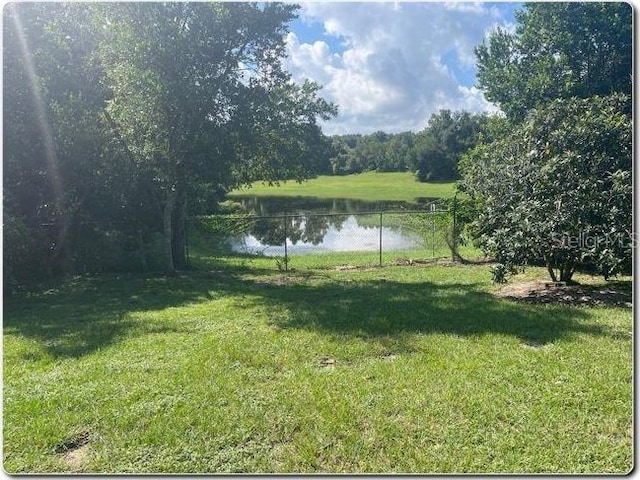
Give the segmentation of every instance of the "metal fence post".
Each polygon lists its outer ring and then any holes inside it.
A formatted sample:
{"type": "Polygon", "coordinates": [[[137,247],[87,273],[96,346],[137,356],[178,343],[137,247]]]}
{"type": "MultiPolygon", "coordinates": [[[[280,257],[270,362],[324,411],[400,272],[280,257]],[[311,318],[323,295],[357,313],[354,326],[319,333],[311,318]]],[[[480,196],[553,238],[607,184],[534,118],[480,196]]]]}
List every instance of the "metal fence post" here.
{"type": "Polygon", "coordinates": [[[283,217],[284,223],[284,243],[285,263],[285,271],[288,271],[288,261],[287,240],[287,217],[286,213],[283,217]]]}
{"type": "Polygon", "coordinates": [[[383,235],[382,231],[383,225],[383,212],[381,209],[380,212],[379,233],[379,265],[381,268],[382,264],[382,243],[383,235]]]}
{"type": "Polygon", "coordinates": [[[431,203],[430,207],[431,213],[430,212],[432,227],[432,258],[436,258],[435,249],[435,224],[436,220],[435,215],[436,208],[435,203],[431,203]]]}
{"type": "Polygon", "coordinates": [[[454,262],[456,261],[458,236],[457,233],[456,217],[457,211],[456,207],[457,205],[457,194],[453,197],[452,228],[452,246],[453,244],[452,253],[452,261],[454,262]]]}

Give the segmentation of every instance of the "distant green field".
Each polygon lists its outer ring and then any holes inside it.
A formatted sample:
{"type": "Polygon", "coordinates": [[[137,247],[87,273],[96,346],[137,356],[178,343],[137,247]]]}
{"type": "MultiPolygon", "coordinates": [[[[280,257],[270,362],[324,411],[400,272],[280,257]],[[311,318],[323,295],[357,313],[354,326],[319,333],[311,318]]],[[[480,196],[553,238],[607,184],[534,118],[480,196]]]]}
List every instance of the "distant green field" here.
{"type": "Polygon", "coordinates": [[[305,196],[323,198],[340,198],[357,199],[373,201],[406,201],[410,202],[419,197],[452,197],[455,192],[455,182],[418,183],[410,172],[395,172],[389,173],[367,172],[366,173],[343,176],[322,176],[300,183],[293,181],[284,182],[279,185],[270,186],[261,182],[254,183],[251,188],[238,189],[230,193],[231,198],[236,195],[277,196],[305,196]]]}

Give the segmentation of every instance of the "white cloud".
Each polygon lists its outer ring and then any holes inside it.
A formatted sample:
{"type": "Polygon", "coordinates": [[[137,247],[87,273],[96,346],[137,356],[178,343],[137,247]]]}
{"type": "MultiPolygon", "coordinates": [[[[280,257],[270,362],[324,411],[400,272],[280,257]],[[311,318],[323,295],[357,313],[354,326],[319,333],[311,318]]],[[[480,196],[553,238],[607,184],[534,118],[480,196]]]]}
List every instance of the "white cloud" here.
{"type": "Polygon", "coordinates": [[[472,87],[458,86],[458,90],[462,96],[460,101],[449,109],[461,109],[473,112],[481,112],[496,113],[500,112],[499,108],[494,104],[486,100],[482,92],[477,87],[473,86],[472,87]]]}
{"type": "Polygon", "coordinates": [[[485,12],[485,8],[482,2],[464,2],[452,1],[448,1],[444,3],[445,9],[461,12],[468,12],[476,14],[481,14],[485,12]]]}
{"type": "Polygon", "coordinates": [[[431,115],[443,107],[454,110],[465,109],[473,112],[498,110],[484,99],[481,91],[458,78],[465,72],[472,72],[475,64],[474,48],[495,25],[507,25],[500,18],[502,10],[479,3],[410,3],[406,2],[382,3],[315,2],[303,4],[302,19],[305,23],[322,22],[325,34],[338,37],[343,47],[342,51],[332,51],[329,45],[320,39],[312,43],[300,43],[295,33],[290,33],[287,39],[288,60],[284,63],[297,81],[308,78],[324,85],[321,95],[337,104],[340,110],[339,116],[322,125],[326,134],[357,132],[368,133],[378,130],[393,132],[423,129],[431,115]],[[450,68],[450,58],[458,59],[457,73],[450,68]]]}

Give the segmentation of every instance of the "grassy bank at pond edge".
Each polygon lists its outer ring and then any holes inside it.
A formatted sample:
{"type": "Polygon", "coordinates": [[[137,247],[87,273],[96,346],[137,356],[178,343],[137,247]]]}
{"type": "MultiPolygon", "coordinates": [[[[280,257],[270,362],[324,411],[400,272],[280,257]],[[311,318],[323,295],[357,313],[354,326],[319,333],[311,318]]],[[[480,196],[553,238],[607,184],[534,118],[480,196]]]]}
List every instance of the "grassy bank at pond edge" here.
{"type": "Polygon", "coordinates": [[[455,182],[418,183],[410,172],[366,172],[366,173],[343,176],[322,176],[300,183],[293,181],[283,182],[279,185],[270,186],[260,182],[254,183],[251,188],[244,188],[235,190],[229,194],[230,199],[237,195],[274,196],[302,196],[324,198],[334,198],[357,199],[372,201],[404,201],[411,202],[420,197],[452,197],[455,192],[455,182]]]}
{"type": "MultiPolygon", "coordinates": [[[[74,278],[60,285],[4,301],[4,468],[10,473],[83,472],[103,473],[330,472],[497,472],[627,473],[632,465],[632,314],[629,308],[593,308],[547,305],[527,305],[495,297],[487,265],[436,265],[275,273],[271,258],[201,258],[200,270],[177,276],[108,275],[74,278]]],[[[543,269],[527,269],[525,279],[546,277],[543,269]]]]}

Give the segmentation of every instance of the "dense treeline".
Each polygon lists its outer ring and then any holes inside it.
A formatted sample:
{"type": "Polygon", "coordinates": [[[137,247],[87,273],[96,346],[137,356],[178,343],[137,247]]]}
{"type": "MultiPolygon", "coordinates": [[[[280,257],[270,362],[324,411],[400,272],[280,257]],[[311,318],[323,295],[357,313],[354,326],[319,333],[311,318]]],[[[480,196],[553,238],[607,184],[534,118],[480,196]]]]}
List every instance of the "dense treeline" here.
{"type": "Polygon", "coordinates": [[[418,181],[450,181],[459,178],[457,165],[462,155],[479,142],[481,132],[489,117],[483,114],[471,114],[467,112],[452,112],[448,110],[441,110],[430,117],[427,127],[418,133],[406,132],[395,134],[390,134],[380,131],[367,135],[356,134],[331,136],[332,150],[329,158],[325,158],[318,169],[318,173],[340,175],[373,171],[393,172],[398,171],[414,171],[418,181]]]}
{"type": "Polygon", "coordinates": [[[288,23],[296,16],[297,6],[277,3],[142,3],[16,3],[6,6],[3,17],[4,99],[4,198],[4,283],[8,287],[25,278],[67,272],[159,267],[170,273],[185,266],[185,220],[188,214],[211,210],[228,189],[258,179],[305,178],[313,173],[324,138],[315,120],[335,115],[336,107],[317,97],[318,85],[308,82],[297,86],[282,66],[288,23]]]}

